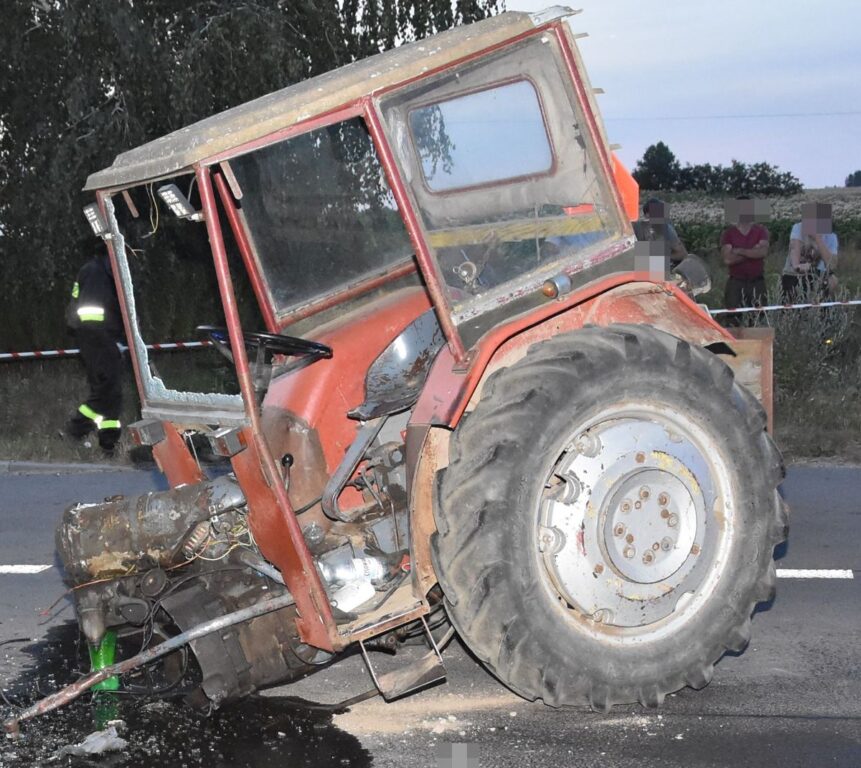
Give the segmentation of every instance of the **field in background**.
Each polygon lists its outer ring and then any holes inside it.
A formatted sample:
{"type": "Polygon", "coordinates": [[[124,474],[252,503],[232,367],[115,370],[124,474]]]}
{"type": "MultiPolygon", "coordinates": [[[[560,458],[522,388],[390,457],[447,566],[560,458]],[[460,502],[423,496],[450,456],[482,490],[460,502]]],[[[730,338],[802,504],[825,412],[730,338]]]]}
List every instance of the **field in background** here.
{"type": "MultiPolygon", "coordinates": [[[[766,263],[766,274],[769,287],[775,293],[788,251],[790,230],[793,224],[801,219],[801,205],[806,202],[826,202],[832,205],[835,231],[840,243],[838,273],[842,287],[852,298],[861,295],[861,188],[837,188],[818,190],[808,190],[803,194],[785,198],[771,198],[772,221],[765,223],[771,234],[771,247],[766,263]]],[[[727,273],[719,254],[720,236],[725,226],[723,199],[691,193],[656,193],[669,204],[670,216],[689,252],[702,256],[709,264],[713,286],[711,291],[702,298],[712,308],[723,307],[723,294],[727,273]]],[[[642,196],[645,200],[652,193],[643,192],[642,196]]]]}
{"type": "MultiPolygon", "coordinates": [[[[844,309],[773,312],[758,321],[775,327],[775,403],[777,440],[789,459],[825,457],[861,462],[861,307],[844,309]]],[[[0,460],[75,461],[106,461],[95,444],[88,448],[60,436],[63,425],[87,393],[81,362],[72,358],[33,362],[0,363],[0,460]]],[[[786,254],[791,224],[799,218],[802,201],[831,201],[841,248],[838,272],[843,290],[848,297],[861,297],[861,189],[810,190],[803,195],[774,202],[774,220],[768,224],[773,240],[766,266],[767,278],[774,297],[786,254]]],[[[723,225],[722,200],[685,193],[661,195],[671,204],[670,215],[689,250],[707,259],[714,288],[702,298],[711,307],[721,307],[726,271],[720,260],[718,244],[723,225]]],[[[124,424],[138,419],[138,403],[130,363],[126,363],[124,424]]],[[[171,352],[154,358],[173,368],[197,369],[201,360],[198,352],[171,352]]],[[[129,461],[127,454],[122,450],[114,462],[129,461]]]]}
{"type": "MultiPolygon", "coordinates": [[[[777,441],[788,458],[809,458],[822,457],[857,462],[861,461],[861,400],[859,396],[859,377],[861,373],[861,307],[824,310],[794,310],[768,313],[758,318],[747,317],[756,324],[773,326],[775,333],[775,420],[777,441]]],[[[800,220],[802,202],[829,202],[833,207],[834,227],[840,242],[838,273],[841,298],[861,298],[861,189],[806,190],[802,195],[772,200],[772,220],[766,223],[771,235],[771,246],[765,265],[770,302],[777,305],[780,277],[788,251],[790,230],[794,222],[800,220]]],[[[723,296],[727,273],[719,254],[719,238],[725,225],[722,199],[691,193],[658,195],[669,203],[671,217],[688,250],[706,259],[712,279],[712,290],[700,298],[711,308],[724,307],[723,296]]]]}

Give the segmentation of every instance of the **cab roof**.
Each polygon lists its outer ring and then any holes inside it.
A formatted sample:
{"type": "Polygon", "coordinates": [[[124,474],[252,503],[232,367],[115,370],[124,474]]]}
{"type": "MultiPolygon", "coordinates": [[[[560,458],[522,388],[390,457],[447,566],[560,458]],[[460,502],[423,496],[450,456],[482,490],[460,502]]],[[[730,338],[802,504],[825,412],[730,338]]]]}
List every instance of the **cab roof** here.
{"type": "Polygon", "coordinates": [[[126,186],[173,175],[226,150],[257,139],[315,116],[349,104],[361,98],[488,48],[556,19],[575,13],[572,9],[557,6],[537,14],[506,12],[484,20],[451,29],[420,41],[409,43],[298,83],[217,114],[119,155],[110,167],[89,176],[83,190],[92,190],[126,186]]]}

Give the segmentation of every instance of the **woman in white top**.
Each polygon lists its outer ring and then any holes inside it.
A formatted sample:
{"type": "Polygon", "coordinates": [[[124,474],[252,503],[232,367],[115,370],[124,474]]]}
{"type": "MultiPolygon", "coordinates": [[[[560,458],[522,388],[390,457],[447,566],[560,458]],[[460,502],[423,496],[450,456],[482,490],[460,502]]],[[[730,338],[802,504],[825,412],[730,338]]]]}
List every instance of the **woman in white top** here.
{"type": "Polygon", "coordinates": [[[831,205],[822,203],[805,203],[802,207],[802,221],[795,223],[791,230],[789,251],[782,274],[781,285],[784,304],[798,301],[819,300],[833,296],[837,288],[837,278],[834,272],[837,266],[838,238],[832,231],[831,205]]]}

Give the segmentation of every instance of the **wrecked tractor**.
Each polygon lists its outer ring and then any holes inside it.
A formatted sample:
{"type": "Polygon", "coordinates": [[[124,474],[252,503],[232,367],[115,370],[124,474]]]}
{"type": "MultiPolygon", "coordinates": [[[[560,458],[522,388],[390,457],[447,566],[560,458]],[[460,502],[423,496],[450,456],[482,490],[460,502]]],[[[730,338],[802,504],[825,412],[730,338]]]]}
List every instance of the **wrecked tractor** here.
{"type": "Polygon", "coordinates": [[[633,246],[638,187],[613,153],[566,17],[572,12],[557,8],[540,15],[510,12],[372,57],[229,110],[122,155],[86,182],[96,197],[87,217],[109,248],[142,406],[142,419],[127,428],[137,443],[150,446],[170,490],[69,508],[58,530],[58,547],[96,668],[72,693],[97,685],[125,685],[140,665],[158,665],[164,690],[196,670],[192,700],[209,707],[306,674],[351,649],[361,650],[384,697],[394,698],[444,677],[442,649],[453,633],[506,685],[526,699],[605,710],[620,702],[657,706],[671,691],[706,686],[721,655],[746,647],[754,607],[774,594],[773,548],[786,536],[786,512],[776,489],[784,469],[770,436],[771,349],[768,335],[732,336],[693,300],[708,279],[684,264],[672,272],[633,246]],[[394,673],[376,674],[371,649],[393,650],[424,636],[428,654],[394,673]],[[204,351],[159,357],[146,345],[198,325],[204,351]],[[124,640],[133,653],[111,663],[104,645],[124,640]]]}

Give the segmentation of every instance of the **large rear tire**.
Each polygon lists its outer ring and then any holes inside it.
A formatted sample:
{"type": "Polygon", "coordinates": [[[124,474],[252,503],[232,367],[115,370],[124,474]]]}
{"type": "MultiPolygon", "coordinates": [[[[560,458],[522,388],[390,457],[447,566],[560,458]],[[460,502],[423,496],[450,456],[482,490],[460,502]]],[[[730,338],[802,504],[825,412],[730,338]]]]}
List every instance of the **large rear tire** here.
{"type": "Polygon", "coordinates": [[[438,474],[435,512],[438,531],[433,540],[435,565],[451,620],[466,644],[501,681],[528,700],[540,699],[553,706],[587,704],[601,712],[620,702],[659,706],[666,694],[688,685],[700,689],[710,681],[714,663],[727,651],[743,651],[750,638],[750,618],[757,602],[772,600],[775,581],[773,548],[787,537],[786,510],[775,487],[783,477],[782,459],[765,430],[765,413],[752,395],[734,381],[732,370],[712,353],[648,326],[616,326],[581,330],[533,345],[521,361],[490,376],[475,410],[464,417],[452,436],[449,466],[438,474]]]}

